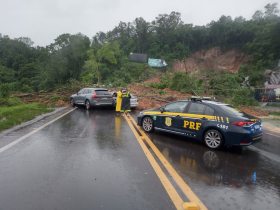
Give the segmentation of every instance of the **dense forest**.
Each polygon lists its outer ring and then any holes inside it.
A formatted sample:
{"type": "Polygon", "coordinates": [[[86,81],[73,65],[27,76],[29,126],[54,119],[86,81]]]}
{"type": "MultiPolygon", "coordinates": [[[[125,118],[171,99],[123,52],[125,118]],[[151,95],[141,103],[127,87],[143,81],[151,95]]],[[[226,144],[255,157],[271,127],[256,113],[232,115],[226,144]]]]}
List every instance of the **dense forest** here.
{"type": "Polygon", "coordinates": [[[103,84],[115,86],[120,86],[146,79],[154,71],[144,64],[129,62],[128,56],[131,52],[140,53],[145,53],[154,58],[164,58],[169,64],[175,59],[182,59],[188,57],[192,52],[213,47],[219,47],[224,50],[231,49],[238,49],[250,56],[250,62],[241,68],[239,74],[250,76],[251,84],[257,86],[263,83],[263,73],[265,69],[275,67],[280,57],[280,20],[279,11],[276,3],[266,5],[264,9],[256,11],[250,20],[239,17],[221,16],[218,21],[213,21],[204,26],[198,26],[187,24],[182,21],[180,13],[160,14],[153,21],[148,22],[141,17],[137,18],[132,22],[121,22],[109,32],[99,32],[91,38],[81,34],[63,34],[59,36],[49,45],[45,47],[35,46],[31,39],[27,37],[12,39],[5,35],[0,35],[0,91],[3,96],[10,91],[17,91],[28,92],[53,89],[62,85],[76,81],[84,82],[90,84],[103,84]]]}

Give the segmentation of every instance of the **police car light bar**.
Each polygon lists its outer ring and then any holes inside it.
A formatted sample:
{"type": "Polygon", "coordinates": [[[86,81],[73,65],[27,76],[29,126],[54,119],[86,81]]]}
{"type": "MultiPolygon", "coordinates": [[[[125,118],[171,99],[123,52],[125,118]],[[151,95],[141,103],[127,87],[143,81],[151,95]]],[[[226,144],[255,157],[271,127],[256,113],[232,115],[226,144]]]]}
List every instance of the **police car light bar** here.
{"type": "Polygon", "coordinates": [[[214,102],[215,98],[216,97],[205,97],[195,96],[191,96],[191,98],[190,99],[194,101],[200,101],[205,100],[212,101],[213,100],[214,102]]]}
{"type": "Polygon", "coordinates": [[[202,97],[202,100],[207,100],[211,101],[213,99],[210,97],[202,97]]]}
{"type": "Polygon", "coordinates": [[[201,101],[203,99],[199,96],[191,96],[190,100],[191,99],[193,101],[201,101]]]}

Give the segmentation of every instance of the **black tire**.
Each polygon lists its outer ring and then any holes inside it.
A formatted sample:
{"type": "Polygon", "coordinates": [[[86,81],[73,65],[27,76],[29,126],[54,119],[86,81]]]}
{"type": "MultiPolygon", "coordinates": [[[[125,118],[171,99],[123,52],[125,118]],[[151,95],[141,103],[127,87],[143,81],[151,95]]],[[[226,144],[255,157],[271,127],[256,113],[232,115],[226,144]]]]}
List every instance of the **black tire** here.
{"type": "Polygon", "coordinates": [[[74,99],[72,98],[71,97],[70,102],[71,106],[74,107],[75,107],[74,99]]]}
{"type": "Polygon", "coordinates": [[[154,123],[152,118],[148,116],[145,116],[142,121],[142,127],[144,131],[150,133],[154,131],[154,123]]]}
{"type": "Polygon", "coordinates": [[[90,110],[91,106],[89,100],[86,100],[85,102],[85,106],[86,110],[90,110]]]}
{"type": "Polygon", "coordinates": [[[222,135],[219,130],[213,129],[209,129],[211,130],[207,130],[204,135],[204,142],[208,148],[212,149],[216,149],[221,148],[224,142],[224,140],[222,135]]]}

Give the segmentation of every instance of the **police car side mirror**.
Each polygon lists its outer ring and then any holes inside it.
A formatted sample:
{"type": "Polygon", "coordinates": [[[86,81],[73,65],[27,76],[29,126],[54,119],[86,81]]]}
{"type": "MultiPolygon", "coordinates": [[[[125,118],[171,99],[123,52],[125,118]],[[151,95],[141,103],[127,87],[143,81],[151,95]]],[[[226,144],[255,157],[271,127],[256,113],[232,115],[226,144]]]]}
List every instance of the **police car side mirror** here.
{"type": "Polygon", "coordinates": [[[160,109],[161,113],[165,112],[165,108],[164,107],[160,107],[160,109]]]}

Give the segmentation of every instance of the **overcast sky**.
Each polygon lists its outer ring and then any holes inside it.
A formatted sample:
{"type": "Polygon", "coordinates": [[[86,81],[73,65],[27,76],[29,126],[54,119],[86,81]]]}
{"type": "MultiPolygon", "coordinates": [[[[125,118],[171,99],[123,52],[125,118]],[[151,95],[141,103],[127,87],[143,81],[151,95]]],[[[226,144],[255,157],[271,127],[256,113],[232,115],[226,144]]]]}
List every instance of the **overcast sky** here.
{"type": "Polygon", "coordinates": [[[147,21],[152,21],[159,14],[168,13],[175,11],[182,13],[182,20],[186,23],[192,23],[196,25],[205,25],[213,20],[217,20],[221,15],[229,15],[233,17],[242,16],[247,19],[251,17],[256,10],[263,9],[266,4],[276,2],[280,8],[280,0],[185,0],[92,0],[0,0],[0,33],[3,35],[8,35],[12,38],[24,36],[30,37],[34,41],[36,45],[44,46],[52,43],[57,36],[63,33],[76,33],[80,32],[92,38],[95,33],[99,31],[107,32],[117,25],[120,21],[131,22],[137,17],[142,17],[147,21]]]}

